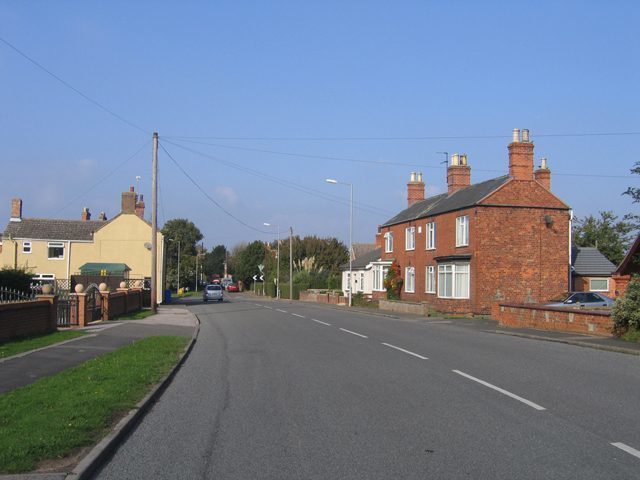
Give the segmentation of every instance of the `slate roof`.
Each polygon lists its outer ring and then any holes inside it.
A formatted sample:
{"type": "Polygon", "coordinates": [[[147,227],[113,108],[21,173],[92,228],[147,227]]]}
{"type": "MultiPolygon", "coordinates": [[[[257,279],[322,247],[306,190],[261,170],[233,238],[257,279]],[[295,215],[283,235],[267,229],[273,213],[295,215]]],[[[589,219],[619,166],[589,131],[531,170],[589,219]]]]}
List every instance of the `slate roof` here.
{"type": "Polygon", "coordinates": [[[108,222],[99,220],[95,221],[68,220],[28,218],[24,218],[18,222],[9,222],[3,234],[5,238],[10,236],[17,239],[52,240],[61,240],[92,241],[94,232],[108,222]]]}
{"type": "Polygon", "coordinates": [[[459,190],[450,195],[446,194],[442,194],[426,198],[426,199],[415,203],[381,225],[382,227],[389,226],[421,218],[458,210],[474,206],[485,197],[508,181],[510,177],[507,175],[481,182],[459,190]]]}
{"type": "Polygon", "coordinates": [[[572,258],[573,274],[583,276],[611,276],[617,267],[605,257],[597,248],[589,247],[580,247],[572,246],[572,258]]]}
{"type": "MultiPolygon", "coordinates": [[[[381,258],[381,249],[379,248],[372,251],[366,253],[356,258],[352,262],[352,269],[364,269],[368,264],[381,258]]],[[[349,270],[349,264],[348,262],[340,266],[340,270],[349,270]]]]}

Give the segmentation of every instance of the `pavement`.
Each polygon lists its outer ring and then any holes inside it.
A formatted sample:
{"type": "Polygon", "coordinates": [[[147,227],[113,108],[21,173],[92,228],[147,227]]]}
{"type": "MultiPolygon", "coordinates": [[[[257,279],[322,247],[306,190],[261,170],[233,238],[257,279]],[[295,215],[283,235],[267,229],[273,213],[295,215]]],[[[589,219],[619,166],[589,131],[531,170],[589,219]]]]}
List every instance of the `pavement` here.
{"type": "Polygon", "coordinates": [[[96,464],[116,446],[131,428],[168,383],[195,341],[199,327],[199,322],[196,316],[184,308],[177,306],[160,306],[157,315],[140,320],[113,321],[93,324],[82,329],[87,335],[0,360],[0,394],[29,385],[41,378],[54,375],[103,354],[114,351],[145,337],[158,336],[190,336],[192,340],[182,358],[170,374],[164,379],[115,427],[113,431],[82,460],[71,473],[35,473],[16,475],[0,475],[0,479],[27,480],[59,480],[67,478],[86,478],[96,464]]]}

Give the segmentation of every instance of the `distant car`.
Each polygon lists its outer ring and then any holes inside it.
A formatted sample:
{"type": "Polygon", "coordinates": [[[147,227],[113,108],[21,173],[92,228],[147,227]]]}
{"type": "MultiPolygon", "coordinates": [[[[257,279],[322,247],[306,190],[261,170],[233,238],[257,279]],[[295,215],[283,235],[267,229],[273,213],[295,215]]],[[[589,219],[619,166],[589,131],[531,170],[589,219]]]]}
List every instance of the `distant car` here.
{"type": "Polygon", "coordinates": [[[572,292],[563,301],[550,303],[545,306],[566,308],[567,307],[579,307],[583,308],[588,307],[612,307],[615,302],[615,300],[603,294],[592,292],[572,292]]]}
{"type": "Polygon", "coordinates": [[[228,292],[238,292],[239,290],[239,289],[238,285],[234,283],[229,283],[226,288],[228,292]]]}
{"type": "Polygon", "coordinates": [[[203,292],[203,300],[205,303],[209,300],[216,300],[219,302],[223,302],[223,289],[220,285],[216,284],[211,284],[206,286],[203,292]]]}

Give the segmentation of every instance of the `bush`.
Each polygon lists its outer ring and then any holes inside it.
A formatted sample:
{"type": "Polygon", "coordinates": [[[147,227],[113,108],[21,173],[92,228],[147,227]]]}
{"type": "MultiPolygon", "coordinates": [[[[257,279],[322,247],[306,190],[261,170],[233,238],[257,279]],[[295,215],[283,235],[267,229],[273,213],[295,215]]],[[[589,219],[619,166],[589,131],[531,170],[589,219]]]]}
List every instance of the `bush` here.
{"type": "Polygon", "coordinates": [[[640,277],[634,275],[626,290],[625,295],[617,299],[612,310],[612,316],[614,320],[614,329],[616,334],[621,335],[630,330],[640,330],[640,277]]]}
{"type": "Polygon", "coordinates": [[[390,267],[384,280],[384,285],[386,289],[387,293],[387,299],[392,300],[400,300],[401,293],[403,282],[400,271],[400,266],[394,261],[390,267]]]}
{"type": "Polygon", "coordinates": [[[33,280],[33,275],[20,267],[16,269],[5,267],[0,270],[0,288],[14,289],[26,293],[30,293],[30,285],[33,280]]]}

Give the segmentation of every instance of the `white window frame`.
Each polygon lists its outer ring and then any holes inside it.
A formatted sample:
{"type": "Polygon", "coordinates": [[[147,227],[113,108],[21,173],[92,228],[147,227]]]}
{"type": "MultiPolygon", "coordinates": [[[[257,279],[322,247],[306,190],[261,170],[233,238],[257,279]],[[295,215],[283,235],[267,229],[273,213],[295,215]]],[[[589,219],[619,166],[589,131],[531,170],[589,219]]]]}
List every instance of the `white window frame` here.
{"type": "Polygon", "coordinates": [[[64,260],[65,258],[65,246],[64,242],[48,242],[47,247],[47,258],[50,260],[64,260]],[[54,257],[50,256],[50,249],[53,248],[62,248],[62,256],[56,257],[54,257]]]}
{"type": "Polygon", "coordinates": [[[389,231],[385,233],[384,238],[385,236],[385,253],[389,253],[393,252],[393,233],[389,231]]]}
{"type": "Polygon", "coordinates": [[[425,234],[426,240],[426,250],[436,250],[436,226],[435,222],[428,222],[425,229],[426,235],[425,234]]]}
{"type": "Polygon", "coordinates": [[[610,287],[610,285],[609,278],[589,278],[589,291],[592,292],[608,292],[610,287]],[[595,281],[593,280],[600,281],[606,281],[606,289],[594,289],[592,286],[592,281],[595,281]]]}
{"type": "Polygon", "coordinates": [[[425,293],[435,294],[437,290],[436,289],[436,273],[435,266],[430,265],[425,268],[426,277],[425,275],[425,293]]]}
{"type": "Polygon", "coordinates": [[[469,245],[469,216],[467,215],[456,217],[456,247],[461,247],[469,245]]]}
{"type": "Polygon", "coordinates": [[[415,293],[415,267],[405,267],[405,280],[404,285],[405,289],[405,293],[415,293]]]}
{"type": "Polygon", "coordinates": [[[413,227],[407,227],[405,230],[405,249],[406,251],[415,250],[415,227],[411,226],[413,227]]]}
{"type": "Polygon", "coordinates": [[[23,241],[22,244],[22,253],[25,254],[31,254],[32,252],[32,242],[30,241],[23,241]],[[28,247],[28,252],[27,250],[28,247]]]}
{"type": "Polygon", "coordinates": [[[373,264],[372,267],[373,272],[372,273],[373,276],[372,291],[377,291],[382,292],[386,291],[384,285],[384,281],[389,268],[390,262],[387,264],[373,264]]]}
{"type": "Polygon", "coordinates": [[[438,287],[437,292],[438,298],[455,299],[470,299],[471,276],[470,263],[464,263],[444,263],[438,265],[438,279],[437,277],[438,287]],[[450,275],[450,279],[451,291],[447,293],[447,275],[450,275]],[[466,287],[461,285],[457,285],[460,281],[460,279],[466,277],[466,287]],[[461,295],[457,293],[461,289],[465,289],[467,293],[461,295]]]}

